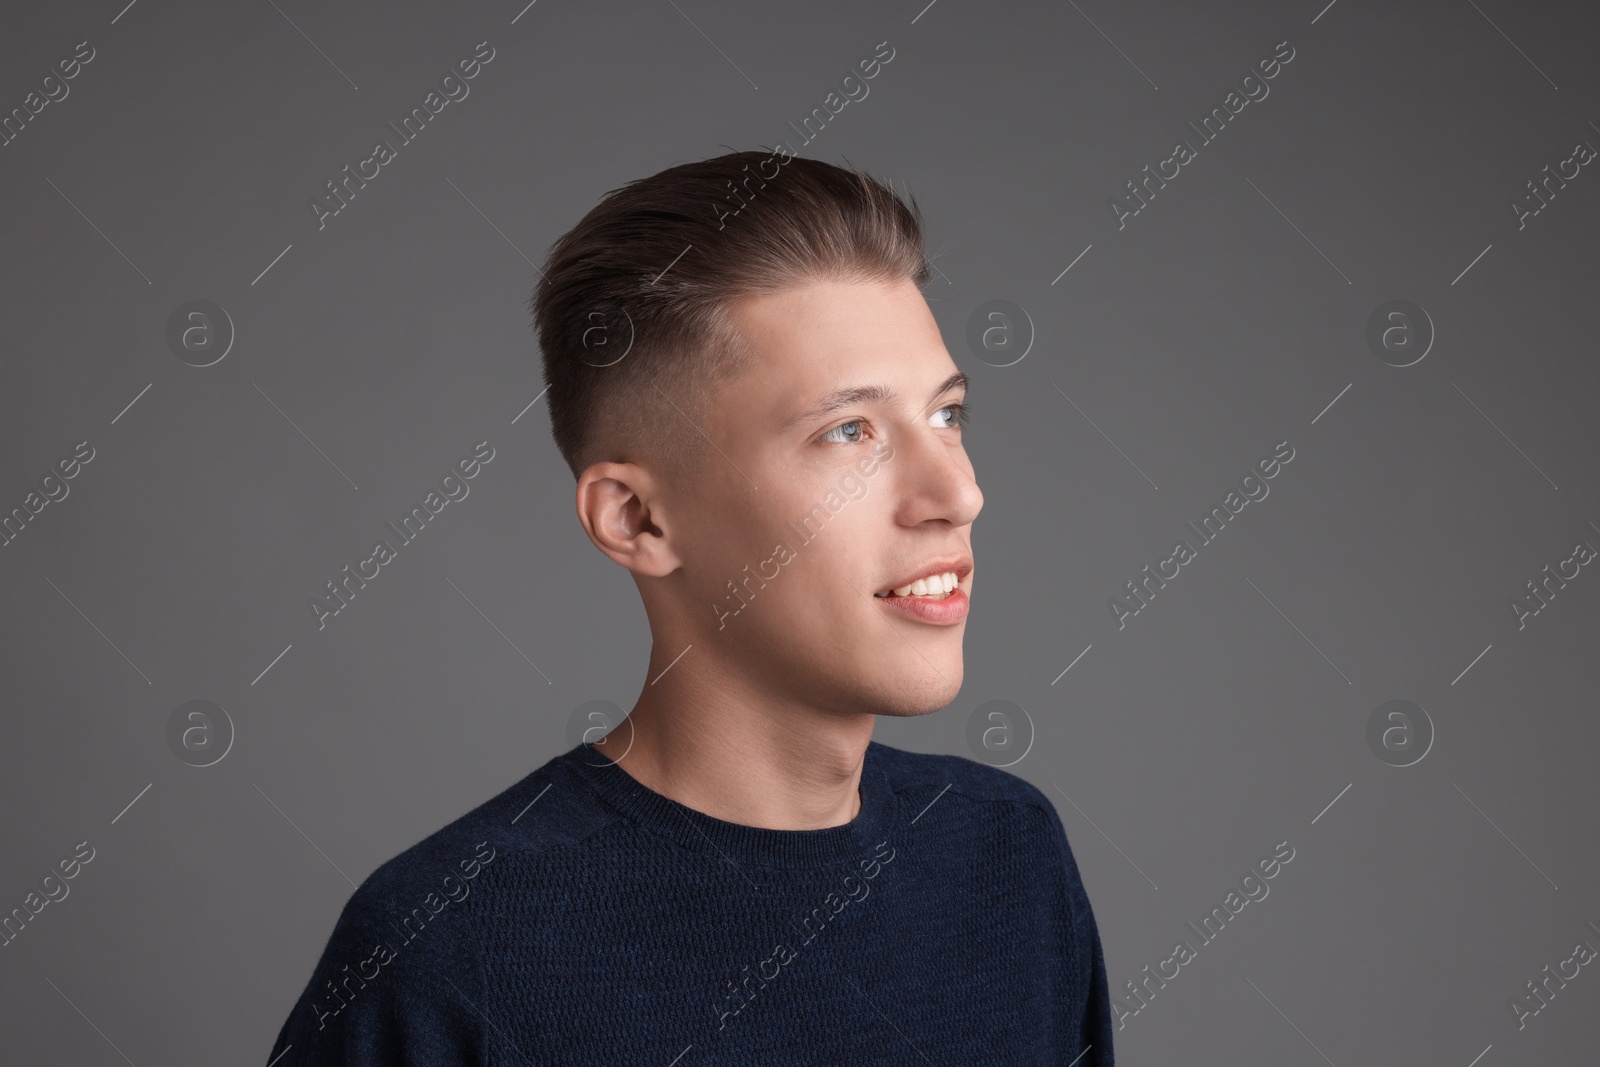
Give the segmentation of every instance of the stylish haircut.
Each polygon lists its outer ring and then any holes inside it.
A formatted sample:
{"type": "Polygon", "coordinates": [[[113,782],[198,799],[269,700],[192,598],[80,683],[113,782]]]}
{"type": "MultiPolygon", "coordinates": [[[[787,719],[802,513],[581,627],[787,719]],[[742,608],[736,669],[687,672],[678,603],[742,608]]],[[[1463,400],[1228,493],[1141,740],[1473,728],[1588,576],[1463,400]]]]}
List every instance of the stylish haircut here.
{"type": "Polygon", "coordinates": [[[575,477],[594,462],[663,459],[675,465],[698,458],[704,439],[699,429],[716,387],[752,365],[754,351],[734,327],[727,308],[737,298],[780,290],[814,280],[911,281],[920,288],[929,278],[919,206],[863,172],[779,152],[750,151],[681,164],[613,190],[552,245],[530,303],[542,356],[553,437],[575,477]]]}

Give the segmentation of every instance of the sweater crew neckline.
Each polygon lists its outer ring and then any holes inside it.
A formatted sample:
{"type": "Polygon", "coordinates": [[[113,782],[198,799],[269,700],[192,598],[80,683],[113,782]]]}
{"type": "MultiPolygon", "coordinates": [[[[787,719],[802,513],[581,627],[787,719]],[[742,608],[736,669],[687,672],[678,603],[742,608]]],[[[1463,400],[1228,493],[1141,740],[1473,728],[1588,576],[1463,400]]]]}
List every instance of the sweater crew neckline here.
{"type": "Polygon", "coordinates": [[[647,831],[670,840],[687,850],[725,856],[735,862],[778,867],[817,867],[857,860],[885,840],[899,804],[889,779],[881,746],[870,741],[864,758],[859,787],[860,809],[850,823],[812,830],[784,830],[751,826],[722,820],[689,807],[645,786],[613,761],[585,743],[580,743],[558,758],[600,796],[607,805],[647,831]]]}

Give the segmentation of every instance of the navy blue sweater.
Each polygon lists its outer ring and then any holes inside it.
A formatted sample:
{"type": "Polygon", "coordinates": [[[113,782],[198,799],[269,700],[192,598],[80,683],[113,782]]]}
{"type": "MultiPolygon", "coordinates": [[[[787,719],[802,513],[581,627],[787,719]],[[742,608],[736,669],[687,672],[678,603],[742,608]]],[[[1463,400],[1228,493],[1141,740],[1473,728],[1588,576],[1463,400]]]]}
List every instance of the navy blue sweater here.
{"type": "Polygon", "coordinates": [[[1096,922],[1059,817],[1043,792],[1019,777],[964,758],[911,753],[873,742],[865,755],[858,817],[843,826],[794,832],[751,827],[710,818],[647,788],[594,749],[580,744],[376,870],[350,898],[269,1056],[278,1065],[671,1065],[973,1065],[1111,1067],[1114,1058],[1107,981],[1096,922]]]}

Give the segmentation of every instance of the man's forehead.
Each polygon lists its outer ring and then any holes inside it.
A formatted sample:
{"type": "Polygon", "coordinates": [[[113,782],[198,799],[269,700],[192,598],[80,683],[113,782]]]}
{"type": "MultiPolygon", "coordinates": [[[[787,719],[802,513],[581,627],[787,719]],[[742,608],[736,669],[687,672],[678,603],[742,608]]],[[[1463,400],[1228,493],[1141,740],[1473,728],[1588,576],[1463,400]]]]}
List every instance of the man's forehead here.
{"type": "Polygon", "coordinates": [[[911,283],[824,281],[742,299],[729,307],[735,326],[747,344],[750,361],[735,388],[747,401],[761,398],[763,408],[788,420],[843,391],[856,390],[855,400],[888,400],[888,390],[919,400],[957,371],[919,290],[911,283]]]}

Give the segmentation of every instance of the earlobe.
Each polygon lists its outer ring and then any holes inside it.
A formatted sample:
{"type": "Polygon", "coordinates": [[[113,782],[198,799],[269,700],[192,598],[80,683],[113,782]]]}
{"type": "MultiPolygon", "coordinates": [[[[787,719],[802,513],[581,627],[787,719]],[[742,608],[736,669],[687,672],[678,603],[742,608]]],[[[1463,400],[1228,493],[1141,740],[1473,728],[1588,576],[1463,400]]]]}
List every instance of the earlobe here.
{"type": "Polygon", "coordinates": [[[637,574],[654,577],[665,576],[678,568],[679,563],[663,523],[655,481],[649,472],[636,464],[607,462],[593,464],[581,473],[576,489],[576,507],[579,519],[592,543],[612,560],[637,574]]]}

